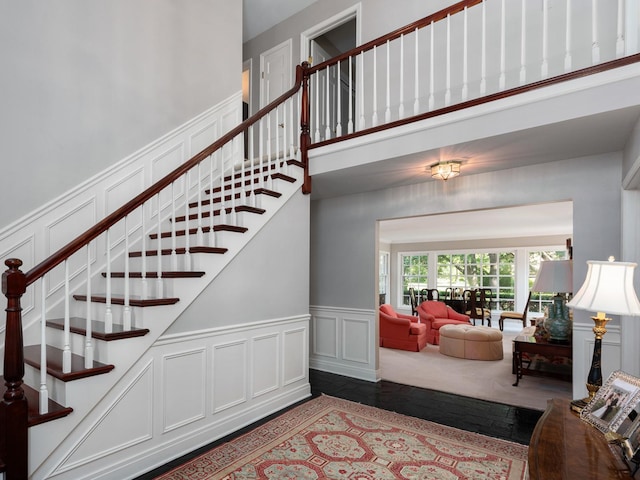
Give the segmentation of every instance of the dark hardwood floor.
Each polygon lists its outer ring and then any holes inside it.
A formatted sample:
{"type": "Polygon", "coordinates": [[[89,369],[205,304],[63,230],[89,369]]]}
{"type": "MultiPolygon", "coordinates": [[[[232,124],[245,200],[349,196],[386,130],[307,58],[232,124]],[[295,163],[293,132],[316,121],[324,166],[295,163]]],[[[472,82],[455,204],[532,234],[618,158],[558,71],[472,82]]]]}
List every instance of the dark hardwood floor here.
{"type": "MultiPolygon", "coordinates": [[[[324,394],[384,409],[465,430],[528,445],[534,427],[543,412],[526,408],[512,406],[416,387],[385,381],[375,383],[310,369],[310,381],[313,397],[324,394]]],[[[221,439],[139,477],[135,480],[151,480],[163,473],[218,445],[228,441],[279,415],[275,414],[221,439]]]]}

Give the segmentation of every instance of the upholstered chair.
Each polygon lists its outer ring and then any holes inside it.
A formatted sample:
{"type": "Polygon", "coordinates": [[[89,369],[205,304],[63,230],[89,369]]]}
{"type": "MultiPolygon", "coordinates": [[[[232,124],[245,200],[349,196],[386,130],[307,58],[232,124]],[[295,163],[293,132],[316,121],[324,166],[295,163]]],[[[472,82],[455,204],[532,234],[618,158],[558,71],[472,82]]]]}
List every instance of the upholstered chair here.
{"type": "Polygon", "coordinates": [[[420,322],[425,324],[427,328],[427,342],[434,345],[439,345],[439,330],[441,326],[449,324],[471,324],[469,316],[457,312],[443,302],[437,301],[424,301],[417,307],[420,322]]]}
{"type": "Polygon", "coordinates": [[[427,330],[426,326],[418,322],[418,317],[395,312],[392,306],[388,304],[382,304],[379,309],[379,324],[380,346],[390,348],[401,349],[411,351],[419,351],[425,347],[427,343],[427,330]]]}

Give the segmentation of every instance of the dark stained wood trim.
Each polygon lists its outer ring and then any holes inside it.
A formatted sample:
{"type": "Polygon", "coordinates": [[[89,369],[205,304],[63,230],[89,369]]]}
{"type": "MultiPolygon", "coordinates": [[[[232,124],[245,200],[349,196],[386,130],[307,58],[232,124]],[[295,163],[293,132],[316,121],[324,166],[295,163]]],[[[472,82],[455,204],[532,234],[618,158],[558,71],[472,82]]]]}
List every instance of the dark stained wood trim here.
{"type": "MultiPolygon", "coordinates": [[[[81,355],[72,354],[71,365],[71,372],[67,373],[63,373],[62,366],[62,359],[63,351],[53,346],[46,345],[47,364],[46,369],[48,374],[65,382],[102,374],[107,373],[113,369],[115,365],[105,364],[95,361],[92,367],[87,369],[84,365],[84,359],[81,355]]],[[[32,345],[24,347],[25,357],[25,363],[35,368],[40,369],[40,345],[32,345]]]]}
{"type": "MultiPolygon", "coordinates": [[[[93,320],[92,323],[92,338],[107,341],[119,340],[143,336],[149,333],[150,329],[133,328],[130,330],[124,330],[123,326],[118,324],[113,324],[111,333],[106,333],[105,322],[93,320]]],[[[78,317],[71,317],[69,320],[70,330],[72,333],[86,336],[86,319],[78,317]]],[[[60,330],[64,330],[64,319],[54,319],[46,321],[46,326],[60,330]]]]}
{"type": "Polygon", "coordinates": [[[636,54],[578,70],[529,84],[502,91],[479,98],[467,101],[421,114],[363,130],[336,138],[327,140],[309,145],[309,149],[318,148],[354,138],[405,125],[453,112],[492,102],[549,86],[618,68],[640,62],[640,53],[636,54]]]}
{"type": "MultiPolygon", "coordinates": [[[[129,305],[137,307],[145,307],[169,305],[176,304],[180,299],[176,297],[152,298],[143,299],[132,295],[129,299],[129,305]]],[[[95,294],[91,296],[91,302],[96,303],[106,303],[106,295],[100,294],[95,294]]],[[[117,295],[112,295],[111,303],[115,305],[125,305],[125,298],[117,295]]],[[[78,301],[87,301],[87,296],[83,294],[74,294],[73,298],[78,301]]]]}

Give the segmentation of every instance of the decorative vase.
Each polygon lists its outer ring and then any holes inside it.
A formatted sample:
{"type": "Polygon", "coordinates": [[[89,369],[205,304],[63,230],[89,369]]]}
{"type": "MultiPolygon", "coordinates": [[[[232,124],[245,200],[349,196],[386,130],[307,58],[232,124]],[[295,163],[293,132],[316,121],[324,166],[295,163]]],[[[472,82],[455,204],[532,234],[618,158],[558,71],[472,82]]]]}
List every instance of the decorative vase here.
{"type": "Polygon", "coordinates": [[[560,295],[554,296],[554,301],[552,305],[550,305],[548,315],[544,322],[545,328],[549,334],[549,341],[553,343],[568,343],[571,334],[572,326],[569,314],[569,310],[566,305],[564,297],[560,295]]]}

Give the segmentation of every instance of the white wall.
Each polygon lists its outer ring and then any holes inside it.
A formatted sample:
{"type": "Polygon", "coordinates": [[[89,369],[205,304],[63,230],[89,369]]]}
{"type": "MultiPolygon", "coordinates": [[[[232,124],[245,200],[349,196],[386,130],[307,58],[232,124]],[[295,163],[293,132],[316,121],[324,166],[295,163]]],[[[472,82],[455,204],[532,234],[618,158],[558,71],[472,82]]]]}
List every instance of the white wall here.
{"type": "Polygon", "coordinates": [[[309,270],[309,197],[298,191],[280,211],[221,273],[214,283],[197,298],[168,330],[166,334],[171,334],[256,321],[272,318],[280,318],[296,315],[308,314],[309,270]]]}
{"type": "Polygon", "coordinates": [[[82,0],[60,0],[54,3],[26,0],[19,2],[2,1],[0,5],[0,54],[4,73],[0,78],[0,143],[4,183],[0,196],[0,228],[5,226],[184,123],[241,89],[242,3],[222,0],[194,0],[189,2],[128,0],[89,2],[82,0]]]}

